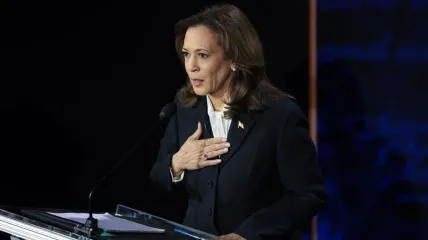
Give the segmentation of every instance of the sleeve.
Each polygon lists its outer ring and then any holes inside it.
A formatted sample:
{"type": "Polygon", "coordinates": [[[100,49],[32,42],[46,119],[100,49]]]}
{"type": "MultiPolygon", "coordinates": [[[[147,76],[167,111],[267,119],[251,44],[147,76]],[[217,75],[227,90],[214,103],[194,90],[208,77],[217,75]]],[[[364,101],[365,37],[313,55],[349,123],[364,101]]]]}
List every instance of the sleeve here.
{"type": "Polygon", "coordinates": [[[174,183],[182,181],[184,177],[184,171],[179,175],[181,176],[175,177],[173,175],[172,170],[170,167],[170,172],[172,180],[174,183]]]}
{"type": "Polygon", "coordinates": [[[154,164],[150,172],[150,178],[152,183],[159,188],[168,192],[173,191],[176,186],[179,182],[174,180],[171,174],[170,168],[173,155],[179,150],[178,141],[177,115],[175,114],[170,120],[167,126],[164,134],[161,140],[156,162],[154,164]]]}
{"type": "Polygon", "coordinates": [[[302,228],[309,223],[310,219],[320,211],[328,197],[324,186],[324,182],[318,162],[315,144],[309,136],[307,120],[305,118],[299,107],[295,106],[287,119],[280,132],[277,142],[276,164],[281,182],[284,189],[284,193],[281,199],[273,204],[254,213],[247,218],[234,232],[248,240],[259,240],[264,238],[271,239],[283,239],[280,237],[287,237],[290,233],[302,228]]]}

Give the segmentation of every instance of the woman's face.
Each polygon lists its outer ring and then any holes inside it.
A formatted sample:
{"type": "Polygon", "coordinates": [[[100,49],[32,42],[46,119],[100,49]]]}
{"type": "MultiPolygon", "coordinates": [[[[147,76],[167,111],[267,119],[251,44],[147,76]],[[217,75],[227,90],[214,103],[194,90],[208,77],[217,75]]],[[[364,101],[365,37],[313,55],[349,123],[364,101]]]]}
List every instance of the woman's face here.
{"type": "Polygon", "coordinates": [[[209,95],[222,98],[226,96],[231,78],[232,69],[231,71],[232,61],[227,59],[221,46],[218,45],[218,39],[217,34],[212,31],[208,28],[204,26],[196,26],[188,29],[185,35],[184,42],[182,50],[185,63],[185,67],[191,83],[196,94],[201,96],[205,95],[209,95]]]}

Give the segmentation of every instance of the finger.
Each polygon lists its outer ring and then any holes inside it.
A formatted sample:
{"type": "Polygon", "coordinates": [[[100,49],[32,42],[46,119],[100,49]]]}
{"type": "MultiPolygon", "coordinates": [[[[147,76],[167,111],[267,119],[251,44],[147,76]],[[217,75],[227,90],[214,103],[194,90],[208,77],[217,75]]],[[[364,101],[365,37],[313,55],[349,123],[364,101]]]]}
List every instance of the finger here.
{"type": "Polygon", "coordinates": [[[197,129],[190,137],[189,135],[189,139],[195,140],[199,139],[202,134],[203,130],[202,129],[202,124],[199,122],[198,121],[197,129]]]}
{"type": "Polygon", "coordinates": [[[204,145],[206,146],[214,144],[223,143],[227,142],[227,139],[223,137],[219,137],[215,138],[211,138],[203,140],[200,141],[204,141],[204,145]]]}
{"type": "Polygon", "coordinates": [[[221,163],[221,160],[220,159],[216,159],[214,160],[207,160],[200,162],[199,166],[200,168],[204,167],[213,166],[217,165],[221,163]]]}
{"type": "Polygon", "coordinates": [[[204,153],[213,152],[219,150],[228,149],[230,147],[230,143],[226,142],[224,143],[220,143],[214,144],[204,147],[203,151],[204,153]]]}
{"type": "Polygon", "coordinates": [[[211,158],[224,154],[228,152],[228,148],[223,148],[218,150],[207,152],[203,155],[203,158],[207,159],[211,158]]]}

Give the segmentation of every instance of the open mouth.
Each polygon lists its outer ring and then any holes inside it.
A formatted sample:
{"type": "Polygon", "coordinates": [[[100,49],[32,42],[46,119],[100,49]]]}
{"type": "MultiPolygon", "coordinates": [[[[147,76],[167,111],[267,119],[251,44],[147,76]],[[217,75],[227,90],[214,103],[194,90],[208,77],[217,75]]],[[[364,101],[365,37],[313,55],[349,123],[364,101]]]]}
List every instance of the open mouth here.
{"type": "Polygon", "coordinates": [[[203,85],[204,80],[193,78],[191,80],[192,85],[196,87],[199,87],[203,85]]]}

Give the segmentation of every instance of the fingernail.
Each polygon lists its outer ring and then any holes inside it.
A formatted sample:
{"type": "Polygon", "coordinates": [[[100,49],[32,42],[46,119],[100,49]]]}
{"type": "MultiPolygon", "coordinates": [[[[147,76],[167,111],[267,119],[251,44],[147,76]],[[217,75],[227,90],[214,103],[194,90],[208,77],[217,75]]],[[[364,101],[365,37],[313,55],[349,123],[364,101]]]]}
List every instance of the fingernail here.
{"type": "Polygon", "coordinates": [[[225,143],[226,148],[227,147],[230,147],[230,143],[226,142],[228,143],[225,143]]]}
{"type": "Polygon", "coordinates": [[[224,142],[228,141],[227,140],[227,139],[223,137],[222,140],[224,142]]]}

